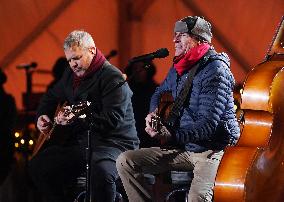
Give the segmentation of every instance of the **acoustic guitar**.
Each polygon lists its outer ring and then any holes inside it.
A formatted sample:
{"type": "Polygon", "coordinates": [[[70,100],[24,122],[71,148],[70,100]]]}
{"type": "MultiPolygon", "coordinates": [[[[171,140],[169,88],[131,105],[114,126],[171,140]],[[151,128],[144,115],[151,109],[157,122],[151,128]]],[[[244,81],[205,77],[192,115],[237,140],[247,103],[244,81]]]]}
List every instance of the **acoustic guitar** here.
{"type": "MultiPolygon", "coordinates": [[[[174,99],[171,93],[171,91],[166,91],[162,93],[159,100],[158,110],[155,117],[154,115],[151,119],[151,120],[150,124],[152,128],[158,132],[161,132],[161,128],[164,124],[167,128],[168,127],[170,126],[167,126],[166,121],[167,120],[172,109],[172,107],[174,103],[174,99]]],[[[162,140],[160,141],[161,145],[163,145],[166,143],[162,140]]]]}
{"type": "Polygon", "coordinates": [[[54,130],[57,125],[55,119],[60,111],[64,113],[64,116],[69,116],[67,115],[73,114],[72,118],[70,118],[67,122],[68,124],[72,123],[75,119],[80,118],[85,118],[86,116],[84,113],[86,109],[90,106],[91,102],[87,101],[82,101],[77,104],[73,105],[67,105],[67,102],[66,102],[61,106],[62,105],[58,105],[55,113],[54,120],[52,124],[52,126],[50,130],[47,134],[41,133],[40,134],[38,139],[37,140],[31,156],[33,158],[39,151],[42,147],[45,142],[50,139],[51,136],[54,131],[54,130]]]}

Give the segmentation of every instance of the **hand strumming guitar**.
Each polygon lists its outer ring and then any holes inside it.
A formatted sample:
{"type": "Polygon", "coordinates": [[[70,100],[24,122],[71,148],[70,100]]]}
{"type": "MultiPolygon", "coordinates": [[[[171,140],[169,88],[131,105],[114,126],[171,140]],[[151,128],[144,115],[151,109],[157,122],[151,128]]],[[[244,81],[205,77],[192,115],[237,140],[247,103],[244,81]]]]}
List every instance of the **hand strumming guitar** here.
{"type": "Polygon", "coordinates": [[[52,127],[52,123],[50,119],[47,115],[42,115],[38,118],[37,123],[37,127],[41,133],[46,134],[44,135],[48,134],[52,127]]]}
{"type": "Polygon", "coordinates": [[[146,123],[146,127],[145,130],[151,137],[155,137],[158,133],[158,131],[152,127],[152,121],[153,117],[157,116],[156,113],[157,110],[156,110],[153,112],[149,113],[145,119],[146,123]]]}
{"type": "Polygon", "coordinates": [[[171,134],[167,128],[160,122],[159,123],[159,118],[157,114],[157,110],[158,112],[157,108],[154,112],[149,113],[145,119],[146,123],[146,127],[145,130],[151,137],[155,137],[159,139],[162,142],[166,142],[171,138],[171,134]],[[154,121],[155,120],[157,121],[154,121]]]}

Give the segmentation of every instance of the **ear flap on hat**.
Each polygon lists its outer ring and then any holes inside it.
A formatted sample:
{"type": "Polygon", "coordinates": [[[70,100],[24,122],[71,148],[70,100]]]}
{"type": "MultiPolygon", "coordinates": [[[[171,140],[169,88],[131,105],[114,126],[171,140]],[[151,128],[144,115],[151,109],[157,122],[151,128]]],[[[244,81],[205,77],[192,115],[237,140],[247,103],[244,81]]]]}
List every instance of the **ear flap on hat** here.
{"type": "Polygon", "coordinates": [[[191,31],[195,26],[196,22],[198,18],[197,16],[189,16],[187,17],[186,17],[176,22],[175,25],[174,32],[191,33],[191,31]]]}
{"type": "Polygon", "coordinates": [[[197,16],[188,16],[182,19],[181,20],[181,21],[186,23],[188,28],[188,33],[191,33],[191,30],[194,28],[198,18],[197,16]]]}
{"type": "Polygon", "coordinates": [[[199,18],[201,17],[197,18],[197,19],[196,23],[194,27],[191,31],[192,34],[196,35],[201,37],[210,43],[211,43],[212,34],[211,29],[211,24],[203,18],[199,18]]]}

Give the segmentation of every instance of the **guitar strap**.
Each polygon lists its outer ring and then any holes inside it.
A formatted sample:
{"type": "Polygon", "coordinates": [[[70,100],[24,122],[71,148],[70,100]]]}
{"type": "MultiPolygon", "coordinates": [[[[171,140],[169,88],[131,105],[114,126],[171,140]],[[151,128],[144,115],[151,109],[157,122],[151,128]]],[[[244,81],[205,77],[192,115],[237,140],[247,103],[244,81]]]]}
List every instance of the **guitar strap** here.
{"type": "Polygon", "coordinates": [[[196,74],[196,73],[200,66],[201,67],[207,64],[208,64],[210,55],[216,53],[216,51],[212,49],[209,49],[207,53],[200,59],[198,63],[195,64],[193,68],[189,71],[189,74],[187,80],[185,81],[183,89],[181,90],[172,107],[168,117],[165,121],[164,119],[165,124],[173,128],[176,126],[178,118],[180,117],[182,109],[185,103],[185,101],[189,99],[189,92],[191,88],[193,79],[196,74]]]}

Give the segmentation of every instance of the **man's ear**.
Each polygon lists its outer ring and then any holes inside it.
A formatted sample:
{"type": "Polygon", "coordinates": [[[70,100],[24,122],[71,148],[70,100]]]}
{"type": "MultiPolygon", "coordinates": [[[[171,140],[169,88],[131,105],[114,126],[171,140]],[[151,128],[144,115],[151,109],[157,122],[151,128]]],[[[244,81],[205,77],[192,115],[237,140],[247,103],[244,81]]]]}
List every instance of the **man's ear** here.
{"type": "Polygon", "coordinates": [[[95,55],[96,53],[96,47],[90,47],[89,50],[91,53],[95,55]]]}

